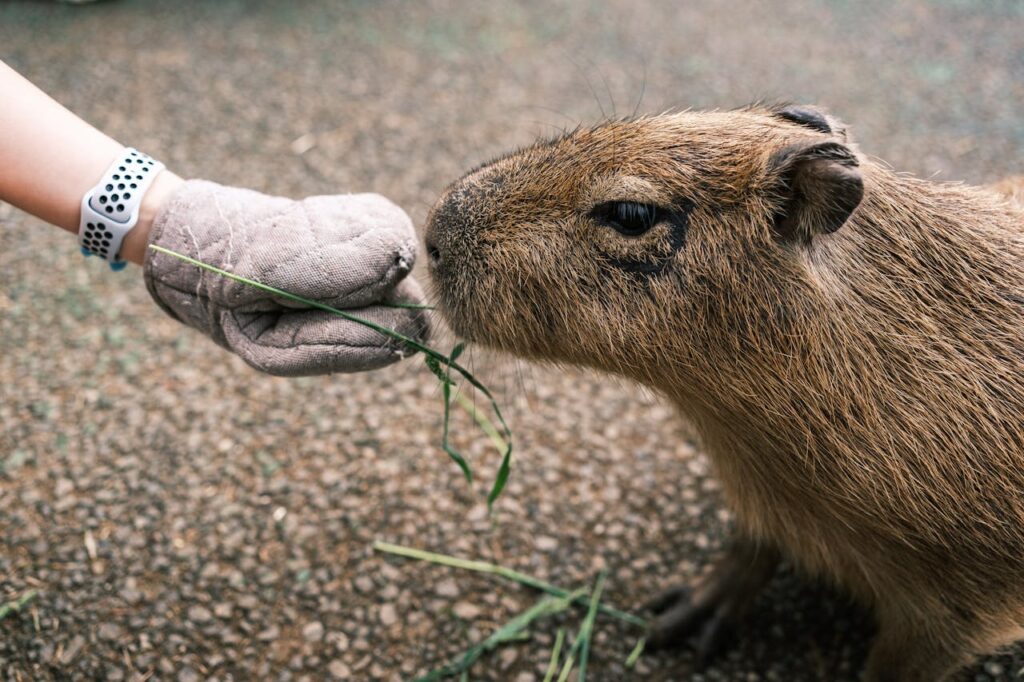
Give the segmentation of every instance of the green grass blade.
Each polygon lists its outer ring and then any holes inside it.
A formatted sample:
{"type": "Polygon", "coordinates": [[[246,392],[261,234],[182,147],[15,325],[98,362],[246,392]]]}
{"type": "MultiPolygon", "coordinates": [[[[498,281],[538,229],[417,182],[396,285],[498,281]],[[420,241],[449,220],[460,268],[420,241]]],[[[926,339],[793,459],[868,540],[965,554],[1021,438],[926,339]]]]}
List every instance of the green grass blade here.
{"type": "Polygon", "coordinates": [[[484,654],[503,644],[519,640],[527,628],[537,620],[567,610],[575,598],[585,598],[585,590],[579,589],[563,598],[546,596],[525,611],[506,623],[484,640],[468,649],[459,659],[432,671],[417,680],[417,682],[434,682],[445,678],[468,673],[471,666],[484,654]]]}
{"type": "Polygon", "coordinates": [[[486,414],[476,408],[470,400],[461,392],[457,392],[455,396],[456,401],[477,423],[480,428],[488,437],[499,453],[503,454],[508,450],[508,445],[486,414]]]}
{"type": "Polygon", "coordinates": [[[425,363],[428,368],[437,378],[442,384],[448,380],[445,370],[441,368],[441,364],[439,360],[430,356],[425,356],[425,363]]]}
{"type": "Polygon", "coordinates": [[[441,380],[444,403],[442,448],[461,468],[468,484],[472,485],[472,475],[468,464],[463,456],[449,444],[451,393],[453,384],[450,379],[451,363],[462,351],[465,345],[457,344],[449,355],[450,361],[446,368],[441,380]]]}
{"type": "Polygon", "coordinates": [[[640,637],[638,640],[634,648],[625,661],[625,667],[629,669],[633,668],[643,653],[646,643],[646,637],[640,637]]]}
{"type": "Polygon", "coordinates": [[[607,574],[604,570],[598,576],[591,594],[588,611],[581,627],[579,639],[581,643],[579,658],[579,671],[577,682],[585,682],[594,625],[607,574]]]}
{"type": "Polygon", "coordinates": [[[442,448],[449,456],[459,466],[463,473],[467,483],[472,484],[472,474],[469,465],[463,456],[449,444],[449,426],[450,418],[451,388],[452,384],[449,382],[442,382],[442,390],[444,401],[444,415],[442,443],[442,448]]]}
{"type": "Polygon", "coordinates": [[[559,628],[556,634],[555,642],[553,647],[549,664],[543,682],[552,682],[558,669],[558,662],[561,650],[565,637],[565,628],[559,628]]]}
{"type": "Polygon", "coordinates": [[[579,670],[576,682],[585,682],[587,666],[594,621],[599,608],[600,598],[603,589],[606,573],[602,571],[595,582],[595,586],[588,601],[588,610],[559,675],[558,682],[566,682],[578,658],[579,662],[579,670]]]}
{"type": "Polygon", "coordinates": [[[509,445],[505,452],[497,475],[487,498],[488,510],[492,508],[494,503],[501,494],[506,484],[510,474],[511,466],[512,447],[509,445]]]}
{"type": "Polygon", "coordinates": [[[0,605],[0,620],[2,620],[11,614],[19,612],[29,604],[33,600],[38,596],[37,590],[31,589],[26,592],[16,599],[12,600],[0,605]]]}
{"type": "Polygon", "coordinates": [[[448,366],[460,373],[469,383],[480,391],[488,400],[491,408],[494,412],[502,429],[502,433],[507,443],[499,470],[488,496],[487,501],[489,510],[493,509],[493,504],[503,491],[510,473],[512,452],[512,433],[496,401],[488,389],[471,374],[456,362],[451,361],[448,366]]]}
{"type": "Polygon", "coordinates": [[[566,682],[575,664],[578,648],[579,639],[577,637],[569,651],[558,678],[556,682],[566,682]]]}
{"type": "MultiPolygon", "coordinates": [[[[497,576],[564,599],[570,592],[545,581],[509,568],[486,562],[464,559],[389,543],[377,540],[373,545],[373,550],[407,558],[414,559],[465,570],[473,571],[497,576]]],[[[635,615],[600,603],[598,607],[599,612],[644,629],[647,624],[645,619],[635,615]]],[[[589,601],[581,596],[572,602],[578,606],[589,607],[589,601]]]]}
{"type": "Polygon", "coordinates": [[[450,421],[451,389],[453,385],[449,376],[450,365],[443,370],[439,361],[426,355],[425,363],[430,371],[436,376],[441,384],[444,404],[443,415],[443,425],[442,448],[461,469],[468,483],[472,484],[472,475],[469,465],[463,456],[451,446],[449,441],[450,421]]]}
{"type": "Polygon", "coordinates": [[[402,303],[382,303],[375,304],[384,307],[402,309],[406,309],[425,310],[432,311],[436,309],[434,306],[424,304],[402,303]]]}
{"type": "Polygon", "coordinates": [[[493,423],[484,413],[476,409],[466,396],[460,392],[456,394],[456,400],[474,419],[502,455],[501,464],[487,499],[488,507],[490,509],[503,491],[511,471],[511,465],[512,447],[510,442],[506,442],[493,423]]]}

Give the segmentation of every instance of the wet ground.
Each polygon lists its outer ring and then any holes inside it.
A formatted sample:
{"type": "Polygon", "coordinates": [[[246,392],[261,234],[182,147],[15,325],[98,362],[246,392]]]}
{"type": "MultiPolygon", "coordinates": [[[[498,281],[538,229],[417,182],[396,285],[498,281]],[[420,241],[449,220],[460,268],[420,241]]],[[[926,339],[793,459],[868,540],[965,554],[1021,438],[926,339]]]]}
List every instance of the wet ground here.
{"type": "MultiPolygon", "coordinates": [[[[493,385],[516,431],[518,460],[495,519],[488,519],[483,500],[498,459],[460,414],[455,442],[470,454],[482,482],[469,489],[439,448],[441,395],[418,359],[371,375],[292,380],[264,377],[164,316],[149,300],[137,270],[118,274],[79,256],[69,236],[0,205],[0,602],[38,589],[36,600],[0,621],[0,679],[241,680],[406,680],[448,660],[536,599],[529,591],[491,579],[374,554],[377,539],[501,563],[566,586],[579,586],[607,567],[609,602],[628,608],[668,582],[696,578],[724,544],[730,523],[705,459],[667,405],[629,383],[472,354],[473,365],[493,385]]],[[[97,127],[163,160],[180,173],[287,195],[377,190],[407,208],[419,226],[441,189],[464,170],[507,149],[602,116],[680,108],[729,108],[762,98],[825,104],[849,123],[864,150],[916,175],[980,183],[1024,170],[1024,5],[1016,1],[540,2],[211,2],[112,2],[75,7],[45,2],[0,3],[0,56],[97,127]]],[[[622,668],[637,632],[599,619],[589,680],[856,680],[870,637],[870,620],[833,593],[783,571],[760,600],[741,640],[719,663],[698,675],[688,649],[645,656],[634,673],[622,668]]],[[[540,681],[558,621],[536,629],[532,642],[502,649],[473,668],[472,679],[540,681]]],[[[979,663],[963,680],[1011,680],[1024,668],[1024,647],[979,663]]]]}

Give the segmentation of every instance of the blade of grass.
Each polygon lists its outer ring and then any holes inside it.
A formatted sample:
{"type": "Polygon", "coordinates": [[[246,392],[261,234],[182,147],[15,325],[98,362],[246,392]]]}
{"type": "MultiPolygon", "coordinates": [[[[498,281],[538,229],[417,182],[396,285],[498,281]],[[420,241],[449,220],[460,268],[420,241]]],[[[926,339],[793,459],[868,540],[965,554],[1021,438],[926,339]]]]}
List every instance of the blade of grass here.
{"type": "Polygon", "coordinates": [[[412,348],[456,371],[469,383],[486,397],[500,424],[507,446],[498,475],[488,496],[488,508],[492,507],[494,501],[504,488],[510,469],[512,449],[512,438],[511,431],[493,395],[474,375],[456,361],[457,354],[446,355],[412,338],[398,332],[334,307],[243,277],[169,249],[155,245],[150,245],[150,249],[178,259],[237,282],[242,283],[286,299],[301,303],[309,307],[326,311],[367,327],[381,334],[400,341],[412,348]]]}
{"type": "Polygon", "coordinates": [[[606,571],[602,571],[598,576],[591,594],[588,611],[581,627],[578,641],[583,642],[580,646],[578,682],[585,682],[594,625],[607,574],[606,571]]]}
{"type": "Polygon", "coordinates": [[[433,682],[448,677],[467,674],[470,667],[484,654],[508,642],[517,641],[528,627],[538,619],[566,611],[576,598],[585,598],[586,589],[579,589],[563,597],[546,596],[531,607],[506,623],[480,643],[471,647],[458,659],[419,678],[416,682],[433,682]]]}
{"type": "Polygon", "coordinates": [[[509,477],[511,468],[511,462],[512,448],[510,443],[504,455],[494,482],[487,498],[488,509],[491,510],[494,503],[502,493],[509,477]]]}
{"type": "Polygon", "coordinates": [[[565,628],[560,628],[557,630],[555,642],[553,647],[549,664],[543,682],[552,682],[554,676],[558,670],[558,660],[565,637],[565,628]]]}
{"type": "Polygon", "coordinates": [[[452,383],[448,372],[441,369],[440,364],[436,359],[427,356],[424,362],[441,383],[444,406],[443,423],[442,448],[461,469],[468,483],[472,484],[472,475],[469,465],[463,456],[449,444],[450,420],[451,388],[452,383]]]}
{"type": "Polygon", "coordinates": [[[16,599],[12,600],[0,605],[0,621],[12,613],[20,612],[26,606],[38,595],[37,590],[31,589],[26,592],[16,599]]]}
{"type": "MultiPolygon", "coordinates": [[[[498,446],[499,451],[504,453],[495,480],[487,497],[488,510],[492,511],[494,503],[503,491],[510,474],[512,450],[511,441],[506,442],[497,431],[487,416],[477,411],[460,392],[456,396],[463,399],[460,403],[465,409],[468,404],[471,409],[470,413],[483,431],[498,446]]],[[[454,452],[448,445],[448,430],[450,402],[450,387],[453,385],[450,380],[450,372],[456,360],[465,348],[465,344],[460,343],[454,347],[449,356],[449,361],[442,384],[445,397],[444,430],[444,450],[458,462],[465,462],[460,454],[454,452]]],[[[505,427],[507,433],[508,429],[493,399],[490,400],[496,415],[505,427]]],[[[464,472],[469,470],[465,467],[464,472]]]]}
{"type": "Polygon", "coordinates": [[[384,307],[403,309],[412,309],[432,311],[436,309],[434,306],[423,304],[401,303],[377,303],[384,307]]]}
{"type": "Polygon", "coordinates": [[[560,673],[557,679],[557,682],[566,682],[575,664],[576,657],[578,652],[578,646],[579,638],[577,637],[569,651],[560,673]]]}
{"type": "Polygon", "coordinates": [[[641,656],[644,650],[646,642],[646,637],[640,637],[638,640],[634,648],[628,657],[625,662],[625,667],[630,669],[634,667],[641,656]]]}
{"type": "Polygon", "coordinates": [[[507,443],[503,458],[494,482],[487,498],[488,511],[492,511],[494,503],[503,491],[510,473],[512,452],[513,451],[511,431],[496,401],[488,389],[471,374],[453,361],[449,361],[449,367],[457,370],[470,384],[476,388],[486,397],[500,424],[507,443]]]}
{"type": "Polygon", "coordinates": [[[462,455],[449,444],[449,431],[451,396],[451,383],[446,381],[442,383],[442,390],[444,402],[444,417],[442,443],[442,448],[461,468],[468,483],[472,484],[472,475],[468,464],[462,455]]]}
{"type": "Polygon", "coordinates": [[[474,419],[483,432],[489,437],[499,452],[503,454],[502,461],[491,490],[489,492],[487,500],[489,510],[492,509],[494,503],[503,491],[510,473],[511,465],[512,445],[504,440],[487,415],[477,410],[464,394],[457,392],[456,399],[459,403],[474,419]]]}
{"type": "Polygon", "coordinates": [[[490,439],[499,453],[505,453],[508,449],[508,445],[485,413],[476,409],[475,405],[460,391],[455,394],[455,399],[459,404],[477,423],[481,429],[490,439]]]}
{"type": "Polygon", "coordinates": [[[577,677],[577,682],[585,682],[594,622],[597,614],[607,572],[602,571],[597,578],[589,599],[587,612],[559,675],[558,682],[566,682],[578,658],[579,662],[579,671],[577,677]]]}
{"type": "Polygon", "coordinates": [[[472,484],[472,476],[468,465],[462,455],[452,448],[449,442],[451,393],[453,384],[450,377],[451,365],[463,352],[465,344],[460,343],[455,345],[449,354],[449,360],[442,379],[442,390],[444,401],[444,418],[442,447],[449,456],[462,466],[463,471],[468,483],[472,484]]]}
{"type": "MultiPolygon", "coordinates": [[[[374,550],[390,554],[456,568],[489,574],[507,579],[555,596],[564,598],[570,593],[566,590],[539,579],[509,568],[486,562],[465,559],[393,544],[377,540],[373,545],[374,550]]],[[[598,607],[599,612],[642,628],[647,626],[646,620],[640,617],[600,603],[598,607]]],[[[573,600],[575,605],[587,607],[590,603],[584,598],[573,600]]]]}

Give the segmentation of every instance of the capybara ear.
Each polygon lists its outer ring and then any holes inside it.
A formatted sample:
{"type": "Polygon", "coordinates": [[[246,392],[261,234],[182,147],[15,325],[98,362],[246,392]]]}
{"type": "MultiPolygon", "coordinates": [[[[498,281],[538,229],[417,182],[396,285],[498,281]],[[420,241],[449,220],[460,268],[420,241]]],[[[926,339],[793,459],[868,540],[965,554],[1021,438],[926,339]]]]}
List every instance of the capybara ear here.
{"type": "Polygon", "coordinates": [[[772,156],[769,166],[771,181],[778,202],[774,216],[774,231],[783,240],[808,242],[814,235],[832,233],[842,226],[860,203],[863,195],[863,182],[857,157],[847,146],[837,142],[808,142],[788,146],[772,156]]]}
{"type": "Polygon", "coordinates": [[[827,134],[833,134],[833,128],[825,112],[817,107],[806,105],[790,105],[775,111],[775,117],[827,134]]]}

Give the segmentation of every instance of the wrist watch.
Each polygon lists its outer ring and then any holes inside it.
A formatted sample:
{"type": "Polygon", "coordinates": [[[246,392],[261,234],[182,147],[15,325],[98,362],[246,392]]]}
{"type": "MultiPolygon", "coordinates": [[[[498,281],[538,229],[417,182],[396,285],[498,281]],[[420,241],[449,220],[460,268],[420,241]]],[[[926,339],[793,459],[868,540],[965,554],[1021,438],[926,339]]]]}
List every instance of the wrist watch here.
{"type": "Polygon", "coordinates": [[[125,237],[137,223],[142,199],[156,176],[165,168],[164,164],[133,148],[125,148],[120,156],[107,170],[98,184],[87,192],[82,199],[80,223],[78,235],[82,253],[87,256],[99,256],[108,262],[113,270],[122,270],[127,263],[120,256],[121,246],[125,237]]]}

